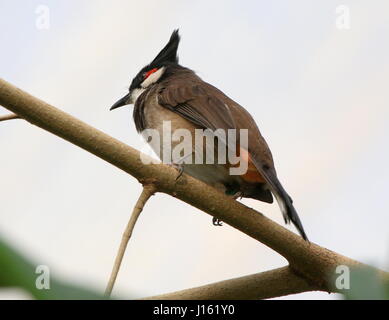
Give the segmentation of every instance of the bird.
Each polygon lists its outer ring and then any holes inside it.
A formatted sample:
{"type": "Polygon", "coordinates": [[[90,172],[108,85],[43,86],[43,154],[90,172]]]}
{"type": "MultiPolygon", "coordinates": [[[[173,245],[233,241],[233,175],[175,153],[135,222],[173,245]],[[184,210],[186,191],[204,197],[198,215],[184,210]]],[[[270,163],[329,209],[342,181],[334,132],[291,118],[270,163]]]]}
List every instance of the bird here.
{"type": "MultiPolygon", "coordinates": [[[[181,37],[177,28],[172,33],[168,42],[153,60],[139,71],[132,81],[127,94],[111,106],[110,110],[133,104],[133,118],[138,134],[152,129],[163,135],[164,124],[169,122],[172,132],[179,130],[185,130],[194,135],[199,130],[206,130],[212,134],[219,130],[246,130],[249,139],[246,145],[238,138],[232,143],[220,136],[215,135],[216,143],[208,148],[202,145],[196,149],[196,144],[190,146],[190,154],[183,156],[183,152],[178,153],[183,157],[175,160],[182,163],[174,163],[180,172],[178,176],[183,172],[235,198],[251,198],[267,203],[273,203],[273,196],[277,201],[286,224],[292,222],[303,239],[309,241],[295,208],[292,199],[283,187],[277,175],[272,154],[255,121],[248,111],[217,88],[201,79],[194,71],[179,64],[177,52],[181,37]],[[229,150],[235,148],[236,154],[246,161],[246,171],[239,174],[231,174],[231,168],[237,166],[230,162],[218,163],[218,156],[213,158],[214,162],[207,162],[204,155],[200,153],[200,158],[206,161],[184,161],[189,159],[193,160],[200,148],[206,151],[210,148],[214,150],[223,145],[229,150]]],[[[154,142],[147,141],[161,158],[161,154],[171,153],[172,148],[169,149],[165,142],[160,142],[156,138],[154,142]]],[[[218,219],[213,218],[213,224],[222,225],[218,219]]],[[[182,140],[176,141],[171,143],[175,148],[182,140]]],[[[215,153],[209,152],[213,157],[215,153]]],[[[194,142],[193,136],[190,142],[194,142]]]]}

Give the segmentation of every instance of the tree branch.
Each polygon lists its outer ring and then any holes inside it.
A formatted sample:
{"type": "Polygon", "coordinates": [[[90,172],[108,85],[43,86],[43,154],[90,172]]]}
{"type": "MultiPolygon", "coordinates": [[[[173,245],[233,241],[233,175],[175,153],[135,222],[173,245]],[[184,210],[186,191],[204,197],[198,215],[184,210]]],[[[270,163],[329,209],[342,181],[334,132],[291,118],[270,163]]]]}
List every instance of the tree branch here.
{"type": "Polygon", "coordinates": [[[299,293],[308,291],[321,290],[314,285],[309,283],[303,278],[297,275],[288,267],[283,267],[277,269],[237,278],[214,283],[198,287],[156,296],[144,298],[148,300],[249,300],[264,299],[299,293]]]}
{"type": "Polygon", "coordinates": [[[125,251],[132,234],[134,228],[139,216],[142,211],[144,206],[150,197],[154,194],[156,190],[154,185],[150,184],[144,186],[142,192],[137,201],[132,212],[131,217],[123,234],[121,243],[116,257],[111,275],[105,291],[105,295],[109,297],[110,296],[117,277],[125,251]]]}
{"type": "Polygon", "coordinates": [[[16,119],[20,119],[20,116],[19,116],[15,114],[8,114],[10,115],[0,116],[0,122],[3,121],[11,120],[16,119]]]}
{"type": "MultiPolygon", "coordinates": [[[[26,120],[84,149],[128,173],[136,178],[142,184],[153,183],[159,191],[169,194],[223,221],[276,251],[287,259],[293,272],[322,290],[331,291],[336,291],[331,279],[337,265],[355,266],[363,264],[312,243],[306,242],[300,237],[267,218],[260,213],[232,199],[213,188],[185,174],[177,182],[175,179],[177,174],[176,170],[166,165],[158,164],[152,164],[146,165],[142,162],[138,151],[52,106],[26,93],[3,80],[0,79],[0,104],[19,115],[26,120]]],[[[148,156],[142,155],[143,160],[148,156]]],[[[387,272],[383,276],[388,277],[387,272]]]]}

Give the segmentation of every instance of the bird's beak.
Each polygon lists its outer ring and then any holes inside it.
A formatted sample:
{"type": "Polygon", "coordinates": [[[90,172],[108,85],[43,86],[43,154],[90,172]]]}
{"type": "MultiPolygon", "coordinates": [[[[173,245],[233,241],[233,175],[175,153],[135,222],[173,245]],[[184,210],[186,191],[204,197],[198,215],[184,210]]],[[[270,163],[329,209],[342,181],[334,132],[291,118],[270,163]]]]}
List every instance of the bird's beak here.
{"type": "Polygon", "coordinates": [[[110,109],[110,110],[114,110],[115,109],[126,105],[132,103],[128,100],[130,100],[130,93],[128,93],[128,94],[116,102],[110,109]]]}

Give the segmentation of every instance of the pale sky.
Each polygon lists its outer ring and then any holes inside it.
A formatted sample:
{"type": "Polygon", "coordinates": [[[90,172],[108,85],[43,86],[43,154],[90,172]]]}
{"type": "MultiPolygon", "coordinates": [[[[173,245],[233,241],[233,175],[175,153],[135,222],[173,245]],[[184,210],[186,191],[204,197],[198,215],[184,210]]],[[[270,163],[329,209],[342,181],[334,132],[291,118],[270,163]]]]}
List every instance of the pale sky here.
{"type": "MultiPolygon", "coordinates": [[[[144,65],[150,62],[165,44],[174,28],[180,28],[182,40],[179,50],[181,64],[193,69],[206,81],[216,86],[247,109],[253,116],[271,148],[280,180],[291,195],[311,241],[347,256],[389,270],[389,247],[387,187],[388,182],[389,94],[387,87],[389,72],[389,2],[385,0],[359,1],[247,1],[75,1],[22,1],[0,0],[0,39],[4,45],[0,53],[1,77],[17,86],[138,149],[143,146],[132,122],[132,106],[109,112],[109,107],[126,92],[131,80],[144,65]],[[48,7],[50,15],[50,29],[38,29],[35,24],[38,15],[35,11],[40,4],[48,7]],[[350,29],[338,29],[336,7],[345,4],[350,11],[350,29]]],[[[38,264],[49,265],[52,274],[64,280],[76,281],[100,291],[104,290],[123,231],[141,188],[135,179],[81,149],[23,121],[17,120],[0,123],[0,171],[0,234],[38,264]]],[[[213,227],[209,216],[167,195],[157,194],[147,205],[138,223],[127,251],[114,293],[123,298],[134,298],[174,291],[284,266],[286,261],[270,249],[229,226],[213,227]]],[[[246,204],[255,208],[279,223],[284,224],[277,204],[269,205],[253,200],[242,200],[246,204]]],[[[340,296],[323,293],[305,293],[286,297],[296,299],[336,299],[340,296]]],[[[29,297],[14,290],[2,290],[0,299],[29,297]]],[[[0,107],[0,115],[8,111],[0,107]]]]}

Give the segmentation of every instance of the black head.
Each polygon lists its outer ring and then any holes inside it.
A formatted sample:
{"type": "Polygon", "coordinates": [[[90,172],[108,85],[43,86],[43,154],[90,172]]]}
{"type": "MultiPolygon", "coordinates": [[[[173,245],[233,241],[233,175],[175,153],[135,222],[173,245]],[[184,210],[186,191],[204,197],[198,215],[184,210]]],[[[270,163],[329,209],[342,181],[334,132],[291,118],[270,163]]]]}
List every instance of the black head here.
{"type": "Polygon", "coordinates": [[[177,29],[173,31],[168,43],[165,46],[154,59],[151,63],[146,66],[142,68],[132,81],[129,89],[129,93],[124,97],[115,103],[110,109],[111,110],[118,108],[127,104],[131,104],[135,102],[137,96],[150,86],[156,83],[162,79],[164,74],[169,67],[178,65],[178,58],[177,53],[180,37],[177,29]]]}

